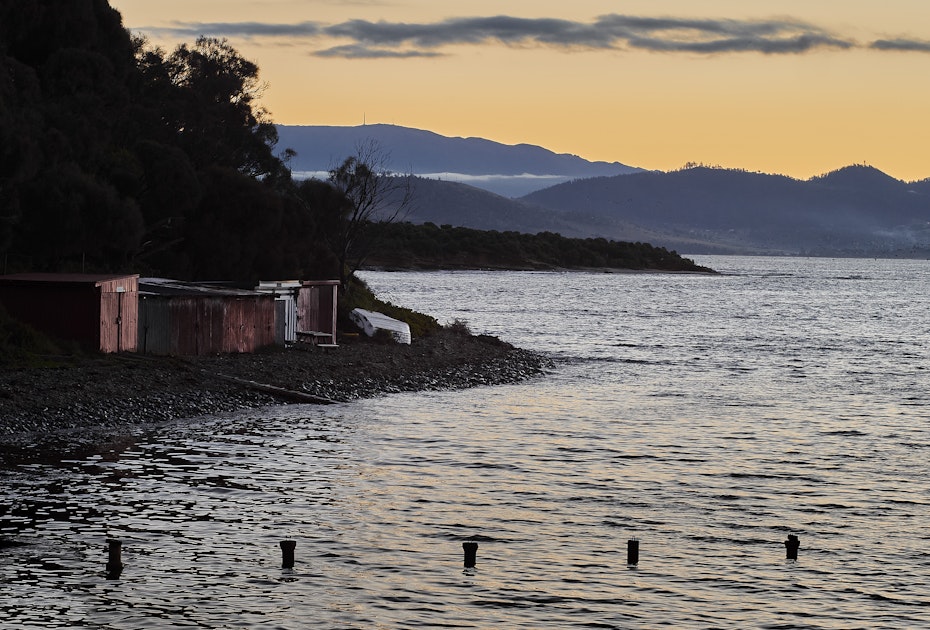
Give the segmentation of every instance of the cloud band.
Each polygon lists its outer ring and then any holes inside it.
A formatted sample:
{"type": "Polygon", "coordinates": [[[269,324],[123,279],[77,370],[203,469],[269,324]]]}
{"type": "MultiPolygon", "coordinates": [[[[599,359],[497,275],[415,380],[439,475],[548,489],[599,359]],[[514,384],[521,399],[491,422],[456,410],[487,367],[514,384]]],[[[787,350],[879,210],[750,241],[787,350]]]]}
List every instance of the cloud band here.
{"type": "Polygon", "coordinates": [[[548,18],[525,18],[506,16],[452,18],[431,23],[413,23],[355,20],[332,24],[307,21],[291,24],[251,22],[217,23],[177,23],[169,27],[146,29],[157,34],[185,37],[209,36],[304,42],[312,47],[311,54],[322,57],[359,58],[404,58],[441,56],[451,46],[497,44],[514,47],[544,47],[571,51],[588,50],[636,51],[706,55],[742,53],[757,53],[769,55],[798,54],[821,50],[843,50],[862,48],[884,51],[930,52],[930,41],[907,39],[883,39],[864,45],[806,22],[791,19],[759,20],[658,18],[609,14],[588,22],[548,18]]]}

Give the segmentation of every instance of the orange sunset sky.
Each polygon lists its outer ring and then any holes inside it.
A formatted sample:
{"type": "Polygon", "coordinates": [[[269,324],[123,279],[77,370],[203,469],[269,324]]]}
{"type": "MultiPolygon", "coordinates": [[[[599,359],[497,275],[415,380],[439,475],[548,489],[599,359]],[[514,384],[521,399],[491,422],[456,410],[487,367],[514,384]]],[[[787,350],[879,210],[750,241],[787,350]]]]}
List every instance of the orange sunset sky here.
{"type": "Polygon", "coordinates": [[[318,125],[398,124],[452,136],[475,136],[510,144],[529,143],[592,160],[616,161],[643,168],[669,170],[694,162],[808,178],[854,163],[868,163],[903,181],[930,178],[930,3],[925,0],[714,0],[560,1],[536,0],[451,2],[436,0],[112,0],[126,27],[168,50],[202,35],[225,38],[245,57],[257,63],[267,87],[261,100],[276,123],[318,125]]]}

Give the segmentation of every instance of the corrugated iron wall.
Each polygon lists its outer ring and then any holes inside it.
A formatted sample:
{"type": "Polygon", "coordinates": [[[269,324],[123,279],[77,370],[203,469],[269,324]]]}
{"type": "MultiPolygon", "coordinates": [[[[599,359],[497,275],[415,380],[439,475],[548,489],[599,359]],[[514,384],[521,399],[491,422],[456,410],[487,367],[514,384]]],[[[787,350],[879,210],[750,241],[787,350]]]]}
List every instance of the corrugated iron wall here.
{"type": "Polygon", "coordinates": [[[274,345],[274,317],[275,313],[273,296],[257,296],[255,297],[239,297],[227,303],[226,308],[225,325],[223,333],[223,352],[252,352],[266,346],[274,345]]]}
{"type": "Polygon", "coordinates": [[[139,346],[142,351],[155,354],[182,355],[205,355],[209,354],[251,352],[273,344],[275,340],[275,309],[273,296],[230,297],[178,296],[146,295],[141,300],[139,331],[139,346]]]}
{"type": "Polygon", "coordinates": [[[139,305],[138,346],[139,352],[164,355],[172,354],[172,341],[169,304],[167,298],[160,296],[145,296],[140,296],[139,305]]]}

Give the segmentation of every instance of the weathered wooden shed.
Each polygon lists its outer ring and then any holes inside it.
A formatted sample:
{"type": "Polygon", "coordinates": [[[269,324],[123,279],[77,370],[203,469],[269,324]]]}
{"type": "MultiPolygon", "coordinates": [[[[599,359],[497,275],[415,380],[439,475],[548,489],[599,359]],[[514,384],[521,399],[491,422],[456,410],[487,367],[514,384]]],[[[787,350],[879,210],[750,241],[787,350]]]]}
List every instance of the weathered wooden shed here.
{"type": "Polygon", "coordinates": [[[55,337],[75,341],[105,353],[135,351],[137,347],[138,275],[53,274],[43,273],[25,273],[0,276],[0,302],[11,316],[55,337]]]}
{"type": "Polygon", "coordinates": [[[259,292],[273,295],[275,300],[275,344],[284,345],[297,341],[297,303],[302,284],[298,281],[261,281],[255,290],[259,292]]]}
{"type": "Polygon", "coordinates": [[[275,301],[273,295],[246,290],[157,278],[142,278],[139,283],[139,310],[138,347],[141,352],[166,355],[199,355],[252,352],[275,343],[275,301]]]}
{"type": "Polygon", "coordinates": [[[337,309],[338,289],[340,284],[339,280],[319,280],[317,281],[302,281],[297,301],[297,330],[298,336],[306,336],[315,342],[335,345],[337,341],[337,309]]]}

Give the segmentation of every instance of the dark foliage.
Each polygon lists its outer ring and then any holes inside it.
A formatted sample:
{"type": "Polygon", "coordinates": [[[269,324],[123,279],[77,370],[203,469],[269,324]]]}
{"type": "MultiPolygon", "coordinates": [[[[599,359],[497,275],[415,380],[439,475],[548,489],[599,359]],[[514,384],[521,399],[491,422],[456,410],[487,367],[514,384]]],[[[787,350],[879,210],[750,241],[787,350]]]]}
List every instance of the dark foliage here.
{"type": "Polygon", "coordinates": [[[250,280],[256,277],[312,277],[319,255],[308,255],[314,244],[308,207],[299,200],[285,164],[273,152],[278,135],[266,112],[255,105],[261,88],[256,64],[244,59],[225,41],[202,38],[169,54],[131,37],[122,26],[120,15],[103,0],[29,0],[0,4],[0,251],[4,270],[119,271],[250,280]]]}
{"type": "Polygon", "coordinates": [[[0,369],[13,366],[18,367],[32,367],[54,365],[59,361],[65,359],[65,355],[74,356],[80,352],[80,348],[75,344],[55,341],[37,330],[10,317],[4,309],[0,306],[0,369]]]}
{"type": "Polygon", "coordinates": [[[398,223],[383,225],[369,225],[369,229],[378,229],[383,246],[379,253],[368,257],[369,266],[408,269],[468,268],[503,269],[617,269],[679,271],[711,271],[674,252],[645,243],[618,242],[601,238],[567,238],[551,232],[528,234],[513,232],[484,231],[447,225],[398,223]]]}

